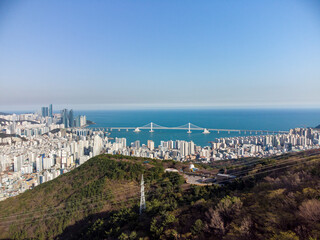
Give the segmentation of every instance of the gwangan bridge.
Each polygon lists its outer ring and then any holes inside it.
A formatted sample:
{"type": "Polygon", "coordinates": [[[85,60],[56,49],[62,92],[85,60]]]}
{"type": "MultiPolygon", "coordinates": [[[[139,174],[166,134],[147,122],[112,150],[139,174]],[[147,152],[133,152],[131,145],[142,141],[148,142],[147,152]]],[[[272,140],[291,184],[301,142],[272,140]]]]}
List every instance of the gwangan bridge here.
{"type": "Polygon", "coordinates": [[[218,132],[216,133],[224,132],[228,132],[229,134],[232,132],[241,134],[242,133],[246,134],[248,133],[253,134],[251,133],[260,134],[265,134],[288,133],[288,131],[279,131],[261,130],[239,129],[222,129],[208,128],[200,127],[191,123],[187,123],[187,124],[175,127],[169,127],[161,126],[155,123],[151,122],[143,126],[137,127],[113,127],[95,128],[91,128],[92,130],[99,131],[125,130],[127,131],[132,130],[135,132],[139,132],[142,130],[149,130],[149,132],[154,132],[154,130],[187,130],[187,133],[192,133],[192,131],[202,131],[203,134],[210,134],[210,132],[218,132]]]}

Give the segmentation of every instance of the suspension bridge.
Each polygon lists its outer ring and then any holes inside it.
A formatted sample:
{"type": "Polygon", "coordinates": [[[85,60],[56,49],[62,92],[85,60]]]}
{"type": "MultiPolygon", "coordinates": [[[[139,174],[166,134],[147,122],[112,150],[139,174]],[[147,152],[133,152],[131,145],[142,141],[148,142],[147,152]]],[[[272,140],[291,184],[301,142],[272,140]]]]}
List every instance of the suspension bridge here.
{"type": "Polygon", "coordinates": [[[110,131],[117,130],[119,131],[123,130],[127,131],[132,130],[137,133],[141,131],[142,130],[149,130],[149,132],[153,132],[156,130],[186,130],[188,134],[193,132],[191,131],[202,131],[203,134],[210,134],[210,132],[215,132],[219,133],[222,132],[233,133],[237,133],[241,134],[242,133],[246,134],[248,133],[253,134],[251,133],[258,134],[281,134],[288,133],[288,131],[281,131],[261,130],[239,129],[220,129],[210,128],[200,127],[191,123],[188,123],[180,126],[174,127],[170,127],[162,126],[152,122],[151,122],[147,124],[139,127],[113,127],[93,128],[89,128],[95,131],[110,131]]]}

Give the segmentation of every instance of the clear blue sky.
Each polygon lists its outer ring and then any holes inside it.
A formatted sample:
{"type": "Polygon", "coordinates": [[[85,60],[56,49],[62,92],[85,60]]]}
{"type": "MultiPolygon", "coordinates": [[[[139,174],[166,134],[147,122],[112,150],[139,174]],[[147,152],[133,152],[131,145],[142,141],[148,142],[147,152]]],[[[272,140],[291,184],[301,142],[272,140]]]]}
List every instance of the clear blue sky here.
{"type": "Polygon", "coordinates": [[[320,107],[320,0],[244,0],[196,1],[192,0],[100,1],[67,1],[63,0],[45,1],[14,1],[1,0],[0,8],[0,110],[48,104],[75,106],[79,108],[156,106],[168,107],[181,106],[223,107],[262,106],[309,106],[320,107]]]}

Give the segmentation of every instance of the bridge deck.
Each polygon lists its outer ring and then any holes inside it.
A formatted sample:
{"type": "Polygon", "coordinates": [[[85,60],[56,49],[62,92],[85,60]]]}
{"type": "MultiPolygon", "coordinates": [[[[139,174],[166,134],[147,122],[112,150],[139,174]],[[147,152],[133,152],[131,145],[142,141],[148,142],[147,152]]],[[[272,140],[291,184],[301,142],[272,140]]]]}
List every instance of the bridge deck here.
{"type": "MultiPolygon", "coordinates": [[[[209,131],[220,132],[248,132],[267,133],[288,133],[288,131],[280,131],[264,130],[260,130],[240,129],[222,129],[204,128],[188,128],[182,127],[184,128],[176,127],[152,127],[152,130],[182,130],[199,131],[203,131],[206,129],[209,131]]],[[[143,130],[151,130],[151,127],[103,127],[101,128],[92,128],[95,129],[101,129],[120,130],[134,130],[138,128],[138,129],[143,130]]]]}

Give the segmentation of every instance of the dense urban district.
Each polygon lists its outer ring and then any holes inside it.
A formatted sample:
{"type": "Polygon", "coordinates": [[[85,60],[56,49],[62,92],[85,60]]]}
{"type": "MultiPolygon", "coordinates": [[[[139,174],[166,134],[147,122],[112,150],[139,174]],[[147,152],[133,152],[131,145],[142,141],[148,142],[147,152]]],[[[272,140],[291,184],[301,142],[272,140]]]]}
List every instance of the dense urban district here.
{"type": "MultiPolygon", "coordinates": [[[[252,135],[214,139],[209,146],[198,146],[191,141],[189,142],[181,140],[161,141],[160,146],[155,146],[154,141],[148,140],[147,144],[141,144],[139,140],[127,145],[126,138],[110,138],[110,133],[105,131],[95,131],[87,126],[93,122],[87,121],[86,116],[75,116],[72,110],[63,109],[60,113],[53,113],[52,104],[48,107],[42,107],[38,113],[18,114],[0,114],[0,200],[17,195],[40,184],[51,180],[81,165],[89,159],[102,153],[165,160],[174,160],[178,162],[186,162],[210,164],[219,161],[244,158],[262,158],[292,152],[320,148],[320,131],[315,128],[299,128],[291,129],[288,133],[272,135],[252,135]]],[[[190,165],[189,171],[196,171],[197,169],[194,165],[190,165]]]]}

